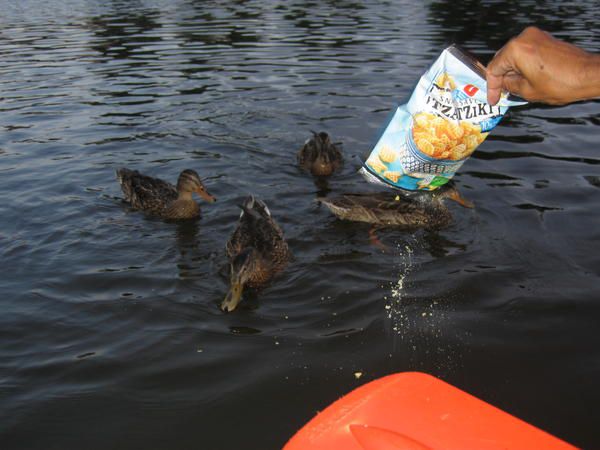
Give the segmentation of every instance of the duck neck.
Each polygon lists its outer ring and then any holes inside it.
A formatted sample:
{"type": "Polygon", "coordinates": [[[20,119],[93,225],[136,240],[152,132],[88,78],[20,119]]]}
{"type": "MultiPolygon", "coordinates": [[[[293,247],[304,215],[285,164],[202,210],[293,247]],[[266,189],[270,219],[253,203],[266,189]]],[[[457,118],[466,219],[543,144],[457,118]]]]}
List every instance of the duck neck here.
{"type": "Polygon", "coordinates": [[[177,200],[182,201],[191,201],[193,200],[192,196],[192,192],[188,191],[178,191],[178,195],[177,200]]]}

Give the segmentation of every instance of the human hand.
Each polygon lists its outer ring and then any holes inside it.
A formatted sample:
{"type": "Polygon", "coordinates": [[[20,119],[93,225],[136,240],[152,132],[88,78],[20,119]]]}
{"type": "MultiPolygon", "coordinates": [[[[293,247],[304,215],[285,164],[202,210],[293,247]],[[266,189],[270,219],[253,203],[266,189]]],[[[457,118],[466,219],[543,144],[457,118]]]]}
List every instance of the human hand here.
{"type": "Polygon", "coordinates": [[[549,34],[535,27],[528,27],[519,35],[512,39],[498,51],[487,67],[487,93],[488,103],[495,105],[499,100],[503,89],[530,101],[536,101],[552,104],[564,104],[576,101],[600,96],[600,56],[589,53],[573,45],[554,38],[549,34]]]}

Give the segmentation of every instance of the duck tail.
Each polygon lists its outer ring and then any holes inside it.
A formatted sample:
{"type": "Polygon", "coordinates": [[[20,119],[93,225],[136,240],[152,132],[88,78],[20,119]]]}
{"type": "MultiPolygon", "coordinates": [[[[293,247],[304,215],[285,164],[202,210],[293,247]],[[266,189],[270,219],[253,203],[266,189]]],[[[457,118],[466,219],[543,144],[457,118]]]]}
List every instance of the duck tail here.
{"type": "Polygon", "coordinates": [[[246,217],[248,219],[252,219],[256,220],[261,218],[260,214],[256,211],[255,207],[256,205],[256,201],[253,195],[249,195],[239,207],[243,210],[242,217],[246,217]]]}
{"type": "Polygon", "coordinates": [[[139,172],[124,168],[118,168],[116,172],[117,179],[120,185],[126,201],[131,202],[134,194],[133,187],[133,180],[135,176],[139,172]]]}
{"type": "Polygon", "coordinates": [[[324,197],[317,197],[317,201],[324,205],[335,215],[341,218],[345,218],[348,213],[348,209],[334,200],[331,200],[324,197]]]}
{"type": "Polygon", "coordinates": [[[136,172],[126,168],[120,168],[116,170],[117,181],[118,180],[120,184],[122,184],[128,182],[136,172]]]}
{"type": "Polygon", "coordinates": [[[254,197],[253,195],[249,195],[244,201],[244,203],[238,206],[242,209],[244,215],[245,213],[248,217],[256,220],[261,219],[265,219],[269,220],[271,216],[270,211],[267,206],[263,201],[259,199],[254,197]]]}

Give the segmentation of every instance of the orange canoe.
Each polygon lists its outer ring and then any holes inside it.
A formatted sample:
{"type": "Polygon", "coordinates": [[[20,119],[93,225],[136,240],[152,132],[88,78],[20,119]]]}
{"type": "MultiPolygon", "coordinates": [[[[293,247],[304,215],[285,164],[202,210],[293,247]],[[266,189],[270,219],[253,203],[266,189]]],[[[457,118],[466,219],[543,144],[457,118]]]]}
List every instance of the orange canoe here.
{"type": "Polygon", "coordinates": [[[297,432],[285,446],[284,450],[498,450],[526,450],[530,449],[559,450],[574,450],[573,446],[505,412],[430,375],[416,372],[407,372],[381,378],[356,389],[332,404],[297,432]]]}

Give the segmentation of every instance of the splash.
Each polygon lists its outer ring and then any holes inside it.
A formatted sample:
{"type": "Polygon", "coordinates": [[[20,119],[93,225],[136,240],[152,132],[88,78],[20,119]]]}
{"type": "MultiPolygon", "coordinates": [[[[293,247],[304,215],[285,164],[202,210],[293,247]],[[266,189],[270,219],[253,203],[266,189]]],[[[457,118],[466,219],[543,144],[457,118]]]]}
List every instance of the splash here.
{"type": "Polygon", "coordinates": [[[446,336],[448,328],[448,317],[446,313],[446,302],[440,298],[428,298],[411,293],[410,275],[415,269],[415,249],[418,249],[418,241],[398,245],[397,266],[397,272],[396,279],[390,282],[388,286],[383,286],[388,293],[384,296],[385,304],[385,313],[388,320],[389,332],[391,339],[391,350],[389,357],[400,362],[403,368],[419,370],[430,370],[434,368],[441,373],[453,372],[460,364],[460,358],[446,336]]]}
{"type": "Polygon", "coordinates": [[[406,326],[408,318],[403,311],[403,300],[405,296],[405,282],[411,271],[413,251],[409,244],[397,244],[400,251],[399,260],[399,269],[398,280],[390,282],[390,295],[383,298],[386,300],[385,308],[387,313],[387,318],[391,320],[392,330],[397,334],[406,326]]]}

